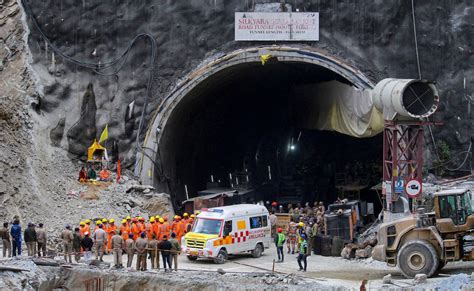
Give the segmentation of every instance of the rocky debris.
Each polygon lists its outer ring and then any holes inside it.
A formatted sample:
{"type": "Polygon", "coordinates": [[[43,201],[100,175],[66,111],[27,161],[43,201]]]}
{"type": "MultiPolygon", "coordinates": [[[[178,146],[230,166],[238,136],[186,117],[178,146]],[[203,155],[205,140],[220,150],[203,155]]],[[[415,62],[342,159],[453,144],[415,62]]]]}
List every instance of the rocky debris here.
{"type": "Polygon", "coordinates": [[[413,283],[416,285],[423,284],[427,282],[427,275],[425,274],[416,274],[413,280],[413,283]]]}
{"type": "Polygon", "coordinates": [[[36,265],[41,266],[59,266],[59,262],[51,258],[43,257],[39,257],[37,258],[33,258],[32,260],[36,265]]]}
{"type": "Polygon", "coordinates": [[[360,244],[348,243],[350,244],[345,245],[341,252],[341,257],[345,259],[354,259],[352,258],[361,259],[365,259],[371,257],[372,248],[377,244],[377,240],[375,239],[370,239],[372,240],[367,240],[364,242],[360,244]]]}
{"type": "Polygon", "coordinates": [[[296,279],[294,274],[283,275],[277,274],[265,274],[261,280],[263,284],[264,283],[268,285],[274,285],[284,283],[282,284],[291,285],[297,285],[298,283],[296,279]]]}
{"type": "Polygon", "coordinates": [[[130,193],[132,192],[136,193],[138,192],[145,193],[150,193],[150,191],[156,189],[152,186],[148,185],[130,185],[126,191],[126,193],[130,193]]]}
{"type": "Polygon", "coordinates": [[[357,249],[355,253],[355,257],[359,259],[365,259],[371,256],[372,248],[371,246],[367,246],[366,248],[362,249],[357,249]]]}
{"type": "Polygon", "coordinates": [[[220,274],[216,272],[184,271],[170,273],[150,271],[146,272],[137,272],[127,268],[119,269],[110,268],[108,264],[100,263],[94,265],[80,264],[66,264],[57,260],[58,266],[39,266],[28,258],[0,261],[0,266],[6,265],[27,270],[20,272],[7,272],[0,271],[0,290],[11,290],[21,288],[29,290],[51,290],[55,289],[74,290],[83,290],[90,286],[100,286],[101,290],[115,289],[119,290],[144,288],[148,289],[152,286],[167,286],[168,290],[234,290],[238,289],[251,290],[300,290],[321,289],[321,285],[296,276],[292,274],[288,275],[260,273],[228,273],[220,274]]]}
{"type": "Polygon", "coordinates": [[[391,284],[392,282],[392,278],[391,274],[387,274],[389,275],[384,276],[382,280],[382,283],[385,284],[391,284]]]}
{"type": "Polygon", "coordinates": [[[150,199],[146,201],[143,207],[146,211],[152,215],[154,214],[158,214],[164,216],[173,217],[174,213],[173,209],[170,195],[165,193],[153,193],[152,195],[148,195],[145,197],[151,197],[150,199]]]}
{"type": "Polygon", "coordinates": [[[16,259],[4,260],[0,261],[0,267],[16,269],[21,270],[20,272],[11,270],[9,272],[8,270],[0,271],[0,290],[18,290],[18,288],[22,288],[26,290],[38,290],[41,285],[48,280],[50,275],[39,268],[32,260],[26,259],[14,258],[16,259]]]}
{"type": "Polygon", "coordinates": [[[441,281],[436,284],[435,285],[435,289],[438,290],[472,290],[473,286],[470,279],[470,276],[466,274],[462,273],[460,274],[454,275],[441,281]],[[467,289],[463,288],[467,287],[467,289]]]}

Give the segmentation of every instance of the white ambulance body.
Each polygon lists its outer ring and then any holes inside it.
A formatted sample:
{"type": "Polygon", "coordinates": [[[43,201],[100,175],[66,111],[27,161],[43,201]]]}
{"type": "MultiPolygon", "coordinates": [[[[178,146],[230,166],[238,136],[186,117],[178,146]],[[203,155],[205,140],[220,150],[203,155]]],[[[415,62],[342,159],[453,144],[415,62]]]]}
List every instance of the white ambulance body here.
{"type": "Polygon", "coordinates": [[[226,206],[207,209],[202,209],[195,222],[192,231],[186,234],[182,239],[182,251],[187,255],[189,260],[195,260],[198,258],[211,258],[217,263],[224,263],[228,255],[249,252],[256,258],[260,257],[265,248],[269,248],[271,241],[271,229],[268,210],[264,206],[249,204],[240,204],[238,205],[226,206]]]}

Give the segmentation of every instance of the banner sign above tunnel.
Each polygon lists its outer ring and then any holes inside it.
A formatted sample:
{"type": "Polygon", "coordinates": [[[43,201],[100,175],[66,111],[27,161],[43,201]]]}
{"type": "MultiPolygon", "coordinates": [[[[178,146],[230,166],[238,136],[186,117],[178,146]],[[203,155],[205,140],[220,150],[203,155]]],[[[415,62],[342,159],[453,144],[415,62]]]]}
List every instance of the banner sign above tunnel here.
{"type": "Polygon", "coordinates": [[[319,13],[314,12],[306,13],[269,13],[235,12],[235,41],[317,41],[319,40],[319,13]]]}

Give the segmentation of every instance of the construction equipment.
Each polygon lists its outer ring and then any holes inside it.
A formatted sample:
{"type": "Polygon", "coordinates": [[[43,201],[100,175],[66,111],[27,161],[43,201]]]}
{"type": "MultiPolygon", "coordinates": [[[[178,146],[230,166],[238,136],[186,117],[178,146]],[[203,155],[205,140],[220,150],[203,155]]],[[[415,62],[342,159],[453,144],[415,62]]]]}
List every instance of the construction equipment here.
{"type": "Polygon", "coordinates": [[[347,201],[345,198],[342,202],[328,205],[328,209],[324,216],[325,224],[325,234],[330,235],[336,237],[340,237],[346,242],[353,242],[354,240],[356,230],[362,225],[362,222],[360,212],[360,200],[351,201],[347,201]]]}
{"type": "Polygon", "coordinates": [[[417,274],[425,274],[429,277],[435,274],[444,267],[446,263],[460,260],[467,261],[474,260],[474,216],[471,203],[471,192],[466,189],[452,189],[438,192],[433,194],[433,211],[425,213],[423,209],[418,209],[417,214],[408,214],[404,217],[391,221],[382,223],[377,236],[378,242],[372,252],[372,257],[377,260],[386,262],[391,266],[397,266],[406,277],[413,277],[417,274]]]}

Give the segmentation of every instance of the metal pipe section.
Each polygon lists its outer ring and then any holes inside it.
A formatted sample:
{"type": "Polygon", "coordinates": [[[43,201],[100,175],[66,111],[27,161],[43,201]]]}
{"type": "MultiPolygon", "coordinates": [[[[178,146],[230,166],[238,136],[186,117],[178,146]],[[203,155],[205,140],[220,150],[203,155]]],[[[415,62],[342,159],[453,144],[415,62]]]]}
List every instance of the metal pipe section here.
{"type": "Polygon", "coordinates": [[[425,80],[407,79],[401,79],[387,78],[379,82],[372,91],[372,98],[377,109],[383,113],[386,120],[405,119],[418,119],[427,117],[433,114],[438,109],[439,99],[438,91],[433,83],[425,80]]]}

